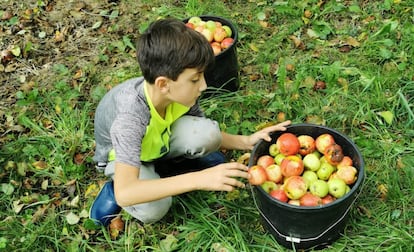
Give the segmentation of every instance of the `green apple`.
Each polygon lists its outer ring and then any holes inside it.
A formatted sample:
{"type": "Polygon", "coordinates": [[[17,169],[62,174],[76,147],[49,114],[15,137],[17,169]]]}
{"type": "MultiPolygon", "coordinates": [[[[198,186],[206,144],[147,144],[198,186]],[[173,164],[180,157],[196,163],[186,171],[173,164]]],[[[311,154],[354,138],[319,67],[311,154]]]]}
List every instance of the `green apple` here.
{"type": "Polygon", "coordinates": [[[329,191],[330,194],[336,198],[340,198],[344,196],[345,195],[347,190],[347,186],[345,182],[341,179],[337,178],[332,178],[327,182],[329,191]]]}
{"type": "Polygon", "coordinates": [[[316,172],[309,170],[305,170],[302,175],[302,176],[306,183],[308,188],[309,188],[312,183],[317,180],[318,180],[318,176],[317,176],[316,172]]]}
{"type": "Polygon", "coordinates": [[[230,27],[226,25],[224,25],[222,26],[225,31],[226,31],[227,37],[231,37],[232,35],[232,31],[230,27]]]}
{"type": "Polygon", "coordinates": [[[317,171],[318,178],[322,180],[328,180],[331,175],[335,170],[335,167],[327,162],[323,162],[320,167],[317,171]]]}
{"type": "Polygon", "coordinates": [[[212,20],[208,20],[207,22],[206,20],[205,27],[211,31],[213,34],[216,28],[216,23],[212,20]]]}
{"type": "Polygon", "coordinates": [[[265,192],[268,193],[269,193],[274,190],[278,189],[278,185],[274,182],[272,181],[266,181],[260,185],[265,192]]]}
{"type": "Polygon", "coordinates": [[[317,171],[319,168],[321,164],[319,157],[315,154],[314,153],[311,153],[306,155],[305,156],[303,159],[303,162],[306,169],[308,169],[312,171],[317,171]]]}
{"type": "Polygon", "coordinates": [[[276,144],[271,144],[269,147],[269,154],[274,157],[280,153],[278,148],[276,144]]]}
{"type": "Polygon", "coordinates": [[[200,25],[202,23],[202,19],[201,18],[197,16],[192,16],[194,17],[190,17],[188,21],[190,23],[194,24],[196,26],[200,25]]]}
{"type": "Polygon", "coordinates": [[[286,156],[280,153],[278,154],[274,157],[274,160],[277,165],[281,165],[281,164],[283,160],[286,156]]]}
{"type": "Polygon", "coordinates": [[[329,187],[327,182],[323,180],[318,179],[312,183],[311,184],[309,190],[311,193],[322,198],[329,194],[329,187]]]}

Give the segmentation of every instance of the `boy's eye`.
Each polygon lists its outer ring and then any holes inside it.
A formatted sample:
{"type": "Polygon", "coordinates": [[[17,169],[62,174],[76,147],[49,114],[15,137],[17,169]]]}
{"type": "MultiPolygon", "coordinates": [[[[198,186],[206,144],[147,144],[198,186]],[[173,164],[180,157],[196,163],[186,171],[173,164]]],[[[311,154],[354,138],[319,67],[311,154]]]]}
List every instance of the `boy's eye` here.
{"type": "Polygon", "coordinates": [[[198,79],[193,79],[192,81],[193,83],[197,83],[200,79],[196,78],[198,79]]]}

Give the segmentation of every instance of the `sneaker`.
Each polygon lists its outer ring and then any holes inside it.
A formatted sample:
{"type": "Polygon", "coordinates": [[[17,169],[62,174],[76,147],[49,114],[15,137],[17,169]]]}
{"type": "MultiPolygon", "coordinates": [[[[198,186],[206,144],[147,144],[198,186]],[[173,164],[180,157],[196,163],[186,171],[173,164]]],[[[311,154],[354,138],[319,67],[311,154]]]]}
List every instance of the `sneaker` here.
{"type": "Polygon", "coordinates": [[[89,216],[97,225],[101,225],[106,226],[110,224],[111,220],[117,216],[121,210],[121,207],[117,205],[114,194],[114,190],[113,181],[107,181],[98,194],[90,209],[89,216]]]}

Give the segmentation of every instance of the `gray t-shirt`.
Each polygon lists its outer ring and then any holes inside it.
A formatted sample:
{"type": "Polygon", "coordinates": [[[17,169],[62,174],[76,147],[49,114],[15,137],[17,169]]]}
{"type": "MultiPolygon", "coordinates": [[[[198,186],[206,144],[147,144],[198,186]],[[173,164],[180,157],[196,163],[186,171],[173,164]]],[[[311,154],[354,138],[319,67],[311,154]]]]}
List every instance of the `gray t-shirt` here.
{"type": "MultiPolygon", "coordinates": [[[[103,98],[98,105],[96,110],[94,119],[96,148],[93,160],[96,162],[107,162],[108,158],[108,153],[114,148],[117,161],[137,167],[141,167],[140,153],[141,155],[141,144],[151,117],[150,110],[144,92],[144,80],[141,76],[124,82],[111,89],[103,98]]],[[[198,104],[195,104],[186,115],[204,116],[198,104]]]]}

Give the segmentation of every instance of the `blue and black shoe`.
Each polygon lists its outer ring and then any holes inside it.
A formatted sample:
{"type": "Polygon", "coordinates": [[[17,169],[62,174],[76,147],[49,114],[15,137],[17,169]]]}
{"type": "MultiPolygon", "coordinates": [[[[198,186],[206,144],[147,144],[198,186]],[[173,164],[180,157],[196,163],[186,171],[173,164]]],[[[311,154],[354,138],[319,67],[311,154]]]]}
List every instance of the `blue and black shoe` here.
{"type": "Polygon", "coordinates": [[[114,192],[114,186],[112,180],[106,182],[98,194],[90,209],[89,216],[94,222],[98,225],[108,226],[113,218],[115,218],[120,212],[122,208],[117,204],[115,199],[114,192]]]}

